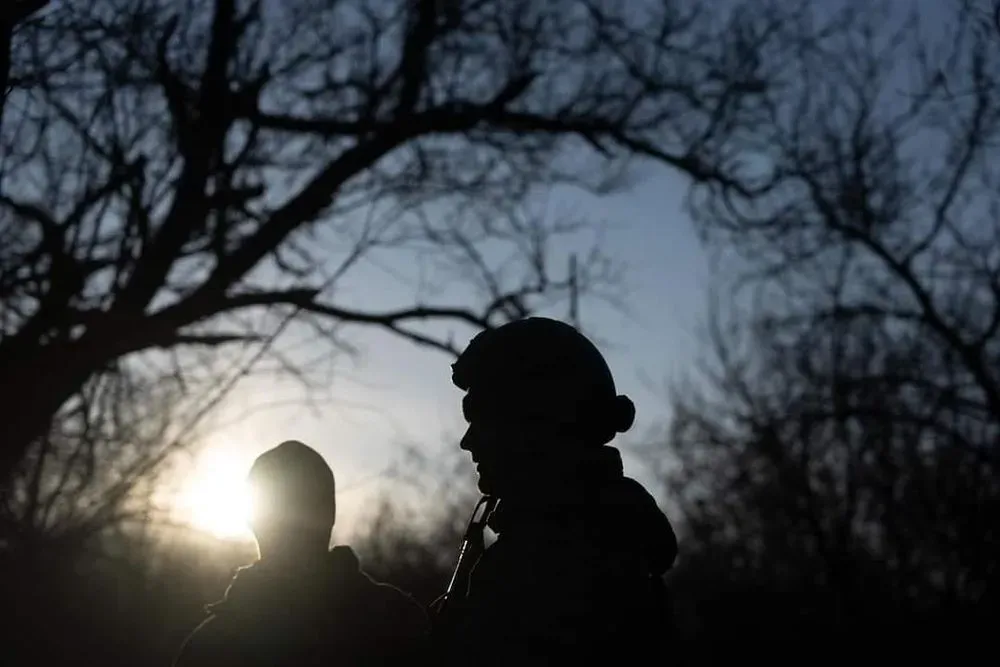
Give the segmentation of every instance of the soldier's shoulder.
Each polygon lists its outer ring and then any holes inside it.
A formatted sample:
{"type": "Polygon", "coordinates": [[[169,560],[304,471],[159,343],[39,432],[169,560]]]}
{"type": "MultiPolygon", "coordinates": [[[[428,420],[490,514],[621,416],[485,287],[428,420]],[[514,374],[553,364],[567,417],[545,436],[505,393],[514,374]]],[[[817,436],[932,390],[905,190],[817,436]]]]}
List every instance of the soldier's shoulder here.
{"type": "Polygon", "coordinates": [[[190,631],[182,643],[172,663],[174,667],[196,667],[214,662],[213,650],[217,646],[220,623],[215,615],[209,615],[190,631]]]}
{"type": "Polygon", "coordinates": [[[389,583],[378,581],[362,568],[357,557],[349,547],[336,547],[339,558],[346,560],[351,558],[354,572],[352,576],[354,582],[351,586],[356,604],[367,612],[358,621],[367,625],[372,623],[376,625],[396,629],[392,634],[403,635],[421,635],[429,633],[430,623],[426,609],[413,597],[401,589],[389,583]]]}
{"type": "Polygon", "coordinates": [[[378,582],[376,586],[379,595],[383,598],[385,606],[397,612],[402,616],[416,623],[426,623],[428,618],[426,610],[414,597],[401,589],[388,583],[378,582]]]}

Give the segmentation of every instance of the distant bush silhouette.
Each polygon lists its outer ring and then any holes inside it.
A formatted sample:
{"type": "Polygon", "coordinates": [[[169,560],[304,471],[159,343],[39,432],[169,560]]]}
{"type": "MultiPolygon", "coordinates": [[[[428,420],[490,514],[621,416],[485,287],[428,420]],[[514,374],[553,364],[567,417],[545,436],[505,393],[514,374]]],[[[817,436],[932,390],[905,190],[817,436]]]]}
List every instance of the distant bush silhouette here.
{"type": "Polygon", "coordinates": [[[416,492],[417,503],[400,501],[398,496],[387,493],[359,519],[359,528],[351,540],[372,574],[409,592],[425,604],[429,604],[444,591],[453,570],[467,521],[478,496],[472,464],[457,448],[434,459],[415,448],[410,448],[389,476],[400,485],[416,492]]]}

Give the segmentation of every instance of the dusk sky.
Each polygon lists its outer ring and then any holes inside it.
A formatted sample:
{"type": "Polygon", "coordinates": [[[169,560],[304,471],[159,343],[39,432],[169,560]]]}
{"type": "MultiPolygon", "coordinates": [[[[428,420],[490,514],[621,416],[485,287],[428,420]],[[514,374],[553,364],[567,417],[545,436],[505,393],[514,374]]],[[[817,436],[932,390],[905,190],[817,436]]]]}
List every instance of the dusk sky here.
{"type": "MultiPolygon", "coordinates": [[[[348,532],[352,518],[389,482],[382,472],[400,458],[406,445],[418,445],[432,457],[456,448],[463,429],[459,391],[450,384],[450,358],[379,331],[357,326],[350,337],[363,351],[356,364],[342,358],[330,392],[336,400],[315,411],[287,400],[301,395],[294,381],[254,380],[244,383],[217,417],[221,425],[205,442],[206,463],[197,464],[185,481],[189,488],[217,483],[238,489],[255,456],[286,439],[300,439],[323,453],[334,469],[338,482],[341,532],[348,532]],[[259,408],[275,402],[286,402],[282,407],[259,408]]],[[[631,432],[614,441],[626,454],[626,471],[643,479],[641,463],[627,455],[639,442],[648,442],[669,418],[665,387],[679,373],[694,371],[698,355],[706,350],[698,340],[712,280],[708,255],[695,236],[693,223],[684,211],[687,177],[654,165],[639,168],[637,184],[622,192],[600,198],[571,194],[554,195],[548,202],[556,210],[582,211],[591,219],[606,222],[603,252],[627,266],[624,278],[630,317],[596,301],[585,301],[580,312],[585,330],[598,340],[610,363],[621,393],[630,394],[637,406],[637,421],[631,432]]],[[[373,309],[412,304],[413,286],[370,264],[347,281],[337,302],[373,309]]],[[[936,32],[947,21],[940,5],[932,0],[895,0],[890,6],[901,13],[916,8],[924,14],[926,28],[936,32]]],[[[473,331],[451,326],[455,339],[465,346],[473,331]]],[[[220,511],[219,523],[226,523],[226,511],[220,511]]],[[[564,310],[544,314],[565,317],[564,310]]],[[[727,259],[719,265],[732,268],[727,259]]]]}
{"type": "MultiPolygon", "coordinates": [[[[294,381],[275,382],[272,378],[247,381],[229,400],[202,452],[202,460],[184,480],[189,486],[216,482],[230,488],[238,486],[256,455],[285,439],[299,439],[320,451],[333,466],[338,482],[339,521],[347,531],[352,518],[388,482],[382,472],[401,456],[405,445],[419,445],[432,456],[456,448],[463,426],[460,410],[461,392],[450,383],[450,359],[444,354],[421,348],[377,330],[357,328],[352,337],[363,350],[356,364],[346,359],[330,390],[335,400],[316,411],[293,403],[261,408],[302,394],[294,381]]],[[[683,209],[685,177],[658,167],[643,167],[641,181],[627,191],[601,198],[568,195],[549,199],[551,209],[585,211],[588,218],[606,222],[602,250],[625,264],[624,285],[629,315],[598,301],[583,301],[580,314],[583,326],[597,339],[616,376],[619,392],[631,395],[637,406],[637,422],[631,431],[615,441],[627,453],[631,444],[646,439],[668,417],[664,387],[673,374],[690,370],[698,350],[697,331],[705,304],[709,262],[683,209]]],[[[379,292],[377,300],[404,303],[412,288],[368,267],[361,289],[379,292]]],[[[465,345],[472,331],[454,326],[455,339],[465,345]]],[[[640,474],[642,465],[633,459],[626,462],[629,472],[640,474]]],[[[351,293],[352,304],[366,301],[361,293],[351,293]]],[[[545,314],[564,317],[565,310],[545,314]]]]}

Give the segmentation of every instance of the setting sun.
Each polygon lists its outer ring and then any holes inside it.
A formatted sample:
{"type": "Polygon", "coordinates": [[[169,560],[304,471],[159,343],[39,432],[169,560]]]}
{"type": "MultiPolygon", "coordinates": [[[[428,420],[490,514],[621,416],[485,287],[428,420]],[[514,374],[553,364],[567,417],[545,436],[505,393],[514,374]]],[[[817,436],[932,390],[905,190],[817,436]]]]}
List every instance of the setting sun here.
{"type": "Polygon", "coordinates": [[[252,537],[248,524],[250,501],[249,491],[246,485],[247,466],[242,464],[241,459],[223,448],[207,450],[198,459],[192,470],[185,479],[179,493],[177,504],[183,518],[197,528],[224,539],[248,539],[252,537]]]}

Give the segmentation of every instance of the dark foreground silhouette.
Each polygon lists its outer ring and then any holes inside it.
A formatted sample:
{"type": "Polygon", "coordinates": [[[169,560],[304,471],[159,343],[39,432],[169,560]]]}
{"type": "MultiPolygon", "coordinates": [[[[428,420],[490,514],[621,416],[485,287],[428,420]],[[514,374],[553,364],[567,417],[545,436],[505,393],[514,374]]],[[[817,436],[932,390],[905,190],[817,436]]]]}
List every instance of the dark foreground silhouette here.
{"type": "Polygon", "coordinates": [[[409,664],[423,655],[429,628],[425,612],[412,598],[392,586],[377,583],[360,569],[358,558],[347,545],[327,551],[335,515],[333,474],[320,455],[301,443],[290,441],[260,456],[251,471],[250,480],[254,493],[254,515],[252,524],[260,553],[260,561],[238,571],[223,599],[208,607],[209,616],[186,640],[175,661],[175,667],[195,667],[215,665],[368,665],[409,664]]]}
{"type": "Polygon", "coordinates": [[[542,318],[529,318],[478,335],[454,365],[454,384],[467,392],[462,405],[469,427],[461,443],[476,463],[487,516],[472,523],[451,590],[436,602],[435,653],[454,665],[474,654],[476,664],[585,664],[630,654],[659,665],[666,656],[671,609],[663,577],[677,557],[674,530],[649,493],[636,481],[624,476],[620,452],[606,444],[633,424],[635,408],[627,397],[618,395],[607,363],[593,344],[568,324],[542,318]],[[499,535],[495,543],[483,551],[480,532],[487,525],[499,535]]]}

